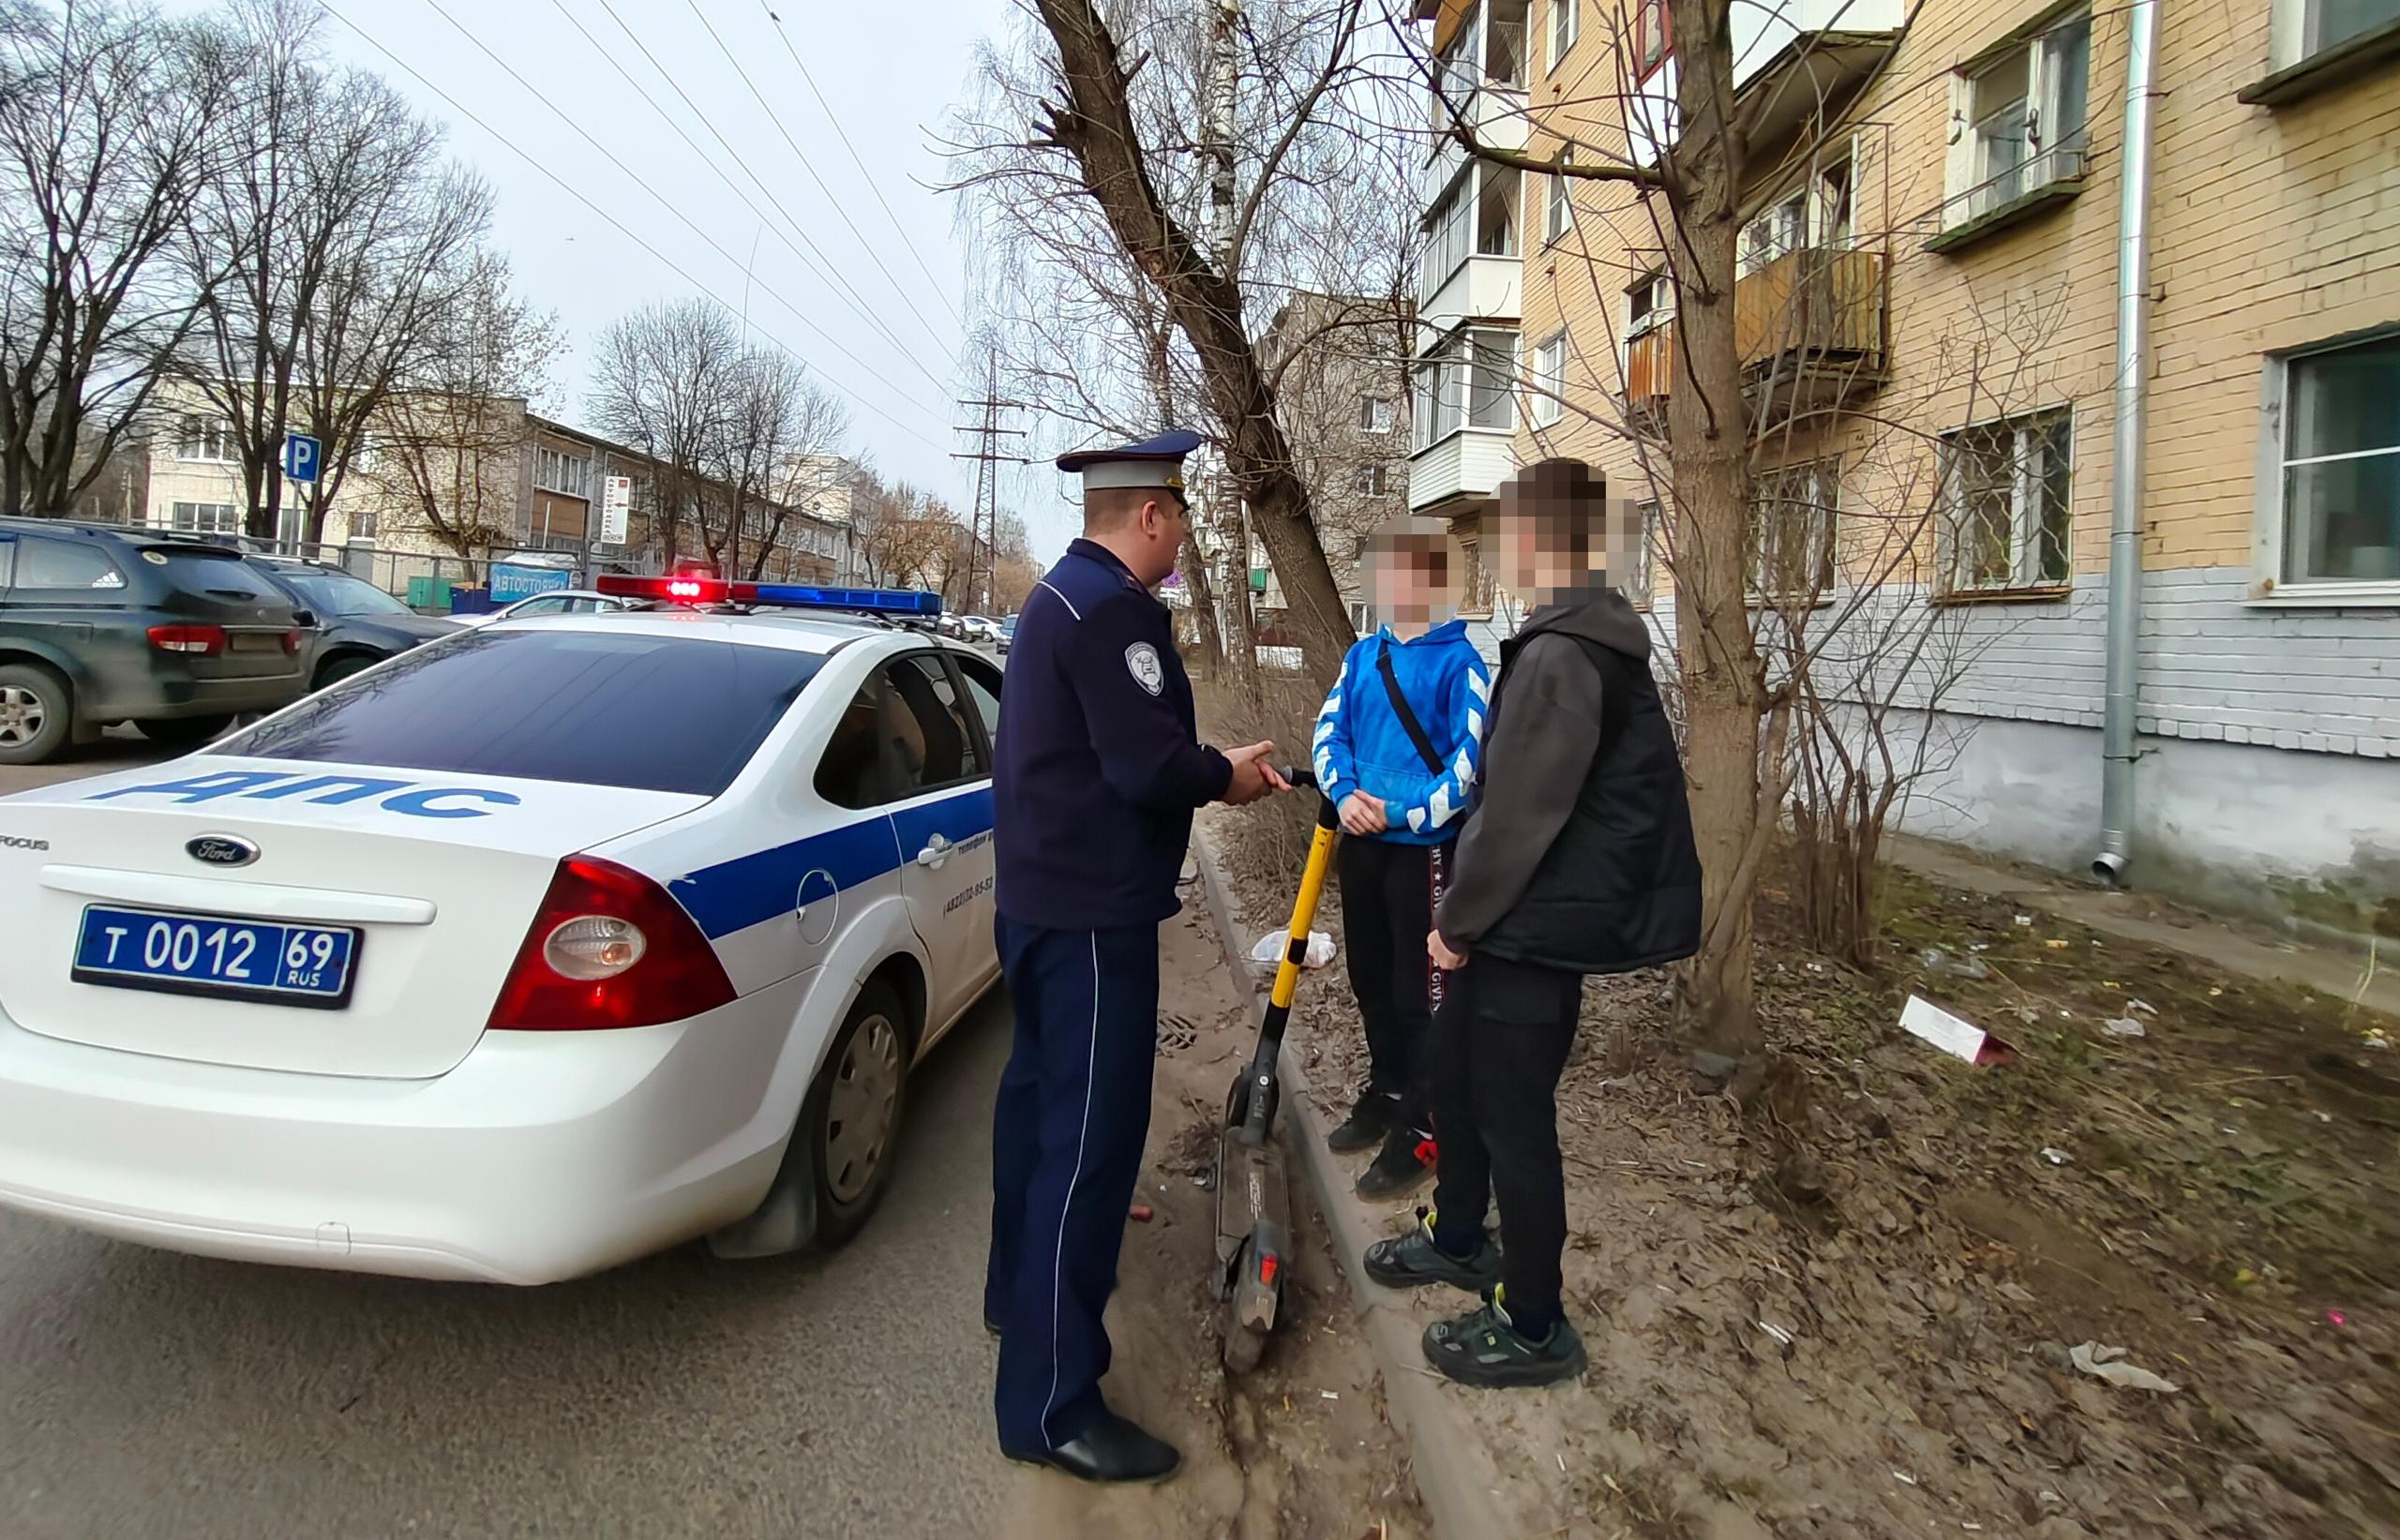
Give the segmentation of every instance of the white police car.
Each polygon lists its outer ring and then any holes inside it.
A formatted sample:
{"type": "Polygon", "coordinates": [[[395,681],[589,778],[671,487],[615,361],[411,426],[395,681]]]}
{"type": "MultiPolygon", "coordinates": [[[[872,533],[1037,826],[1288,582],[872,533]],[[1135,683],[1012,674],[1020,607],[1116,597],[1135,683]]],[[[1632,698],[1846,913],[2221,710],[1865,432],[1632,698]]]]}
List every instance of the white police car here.
{"type": "Polygon", "coordinates": [[[971,649],[821,606],[922,611],[933,597],[673,579],[613,580],[620,596],[756,602],[749,612],[676,608],[497,622],[411,651],[188,758],[0,799],[0,1204],[187,1252],[394,1274],[534,1283],[585,1274],[704,1234],[721,1255],[754,1255],[846,1240],[880,1195],[910,1067],[996,980],[989,762],[1001,676],[971,649]]]}

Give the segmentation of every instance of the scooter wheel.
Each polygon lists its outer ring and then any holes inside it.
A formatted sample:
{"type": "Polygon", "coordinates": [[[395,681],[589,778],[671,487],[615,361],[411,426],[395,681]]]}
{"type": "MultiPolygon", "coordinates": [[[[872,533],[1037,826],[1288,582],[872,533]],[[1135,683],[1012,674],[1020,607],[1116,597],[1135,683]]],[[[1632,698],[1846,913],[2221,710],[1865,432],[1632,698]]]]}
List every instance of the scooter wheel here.
{"type": "Polygon", "coordinates": [[[1240,1325],[1228,1319],[1224,1324],[1222,1356],[1226,1369],[1236,1375],[1246,1375],[1257,1368],[1263,1356],[1266,1341],[1265,1335],[1240,1325]]]}

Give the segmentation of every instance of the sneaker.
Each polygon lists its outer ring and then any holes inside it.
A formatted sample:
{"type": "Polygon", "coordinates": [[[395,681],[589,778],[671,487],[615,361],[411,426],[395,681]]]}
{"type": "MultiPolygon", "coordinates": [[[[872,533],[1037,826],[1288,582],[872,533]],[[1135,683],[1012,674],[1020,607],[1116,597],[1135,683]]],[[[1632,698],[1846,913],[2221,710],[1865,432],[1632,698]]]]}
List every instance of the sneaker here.
{"type": "Polygon", "coordinates": [[[1364,1267],[1371,1278],[1387,1287],[1405,1290],[1443,1282],[1471,1293],[1485,1293],[1497,1287],[1501,1275],[1501,1254],[1488,1233],[1479,1235],[1476,1253],[1462,1260],[1445,1251],[1433,1239],[1433,1217],[1429,1210],[1419,1208],[1418,1224],[1403,1235],[1376,1242],[1364,1254],[1364,1267]]]}
{"type": "Polygon", "coordinates": [[[1328,1148],[1336,1153],[1354,1153],[1372,1148],[1384,1142],[1390,1129],[1397,1099],[1381,1092],[1371,1089],[1360,1096],[1345,1121],[1332,1131],[1328,1140],[1328,1148]]]}
{"type": "Polygon", "coordinates": [[[1359,1196],[1371,1201],[1385,1201],[1402,1197],[1418,1189],[1433,1174],[1435,1144],[1431,1138],[1402,1126],[1394,1128],[1374,1161],[1358,1177],[1354,1188],[1359,1196]]]}
{"type": "Polygon", "coordinates": [[[1421,1344],[1428,1363],[1438,1372],[1456,1383],[1478,1388],[1521,1388],[1543,1386],[1577,1378],[1588,1368],[1584,1346],[1572,1325],[1562,1318],[1543,1341],[1529,1340],[1517,1331],[1495,1289],[1479,1308],[1461,1317],[1431,1325],[1424,1334],[1421,1344]]]}

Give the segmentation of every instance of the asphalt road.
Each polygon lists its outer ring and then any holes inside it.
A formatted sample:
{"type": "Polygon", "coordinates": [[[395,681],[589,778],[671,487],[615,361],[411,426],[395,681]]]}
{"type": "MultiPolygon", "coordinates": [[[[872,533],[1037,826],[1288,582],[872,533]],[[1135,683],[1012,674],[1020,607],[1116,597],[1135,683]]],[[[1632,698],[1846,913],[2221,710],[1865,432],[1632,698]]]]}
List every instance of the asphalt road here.
{"type": "MultiPolygon", "coordinates": [[[[988,1109],[1008,1044],[1008,1013],[996,996],[955,1030],[919,1071],[892,1190],[855,1245],[830,1259],[720,1264],[692,1248],[582,1282],[532,1291],[441,1285],[233,1264],[146,1250],[0,1211],[0,1535],[8,1540],[250,1540],[270,1535],[906,1537],[992,1533],[1008,1503],[1012,1472],[992,1451],[987,1406],[993,1350],[980,1327],[980,1291],[989,1187],[988,1109]]],[[[112,743],[81,773],[139,761],[138,747],[112,743]]],[[[32,784],[32,772],[0,770],[0,794],[32,784]]]]}

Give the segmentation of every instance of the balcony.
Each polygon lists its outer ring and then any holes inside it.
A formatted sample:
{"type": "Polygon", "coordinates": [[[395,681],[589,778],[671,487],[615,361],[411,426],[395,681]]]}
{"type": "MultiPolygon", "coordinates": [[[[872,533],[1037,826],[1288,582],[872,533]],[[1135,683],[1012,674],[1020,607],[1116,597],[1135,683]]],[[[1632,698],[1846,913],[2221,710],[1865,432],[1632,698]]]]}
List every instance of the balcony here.
{"type": "MultiPolygon", "coordinates": [[[[1882,251],[1819,247],[1790,251],[1738,281],[1734,295],[1735,343],[1752,393],[1772,392],[1777,417],[1837,405],[1881,382],[1885,364],[1885,291],[1887,256],[1882,251]]],[[[1628,340],[1624,388],[1629,408],[1655,412],[1663,410],[1674,376],[1674,323],[1669,321],[1628,340]]]]}
{"type": "Polygon", "coordinates": [[[1516,468],[1512,428],[1491,429],[1472,427],[1459,429],[1410,456],[1409,501],[1412,512],[1428,512],[1445,505],[1490,498],[1516,468]]]}
{"type": "Polygon", "coordinates": [[[1522,262],[1514,255],[1478,255],[1469,258],[1422,303],[1418,316],[1427,336],[1447,333],[1465,321],[1502,321],[1513,322],[1522,314],[1522,262]]]}

